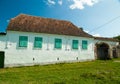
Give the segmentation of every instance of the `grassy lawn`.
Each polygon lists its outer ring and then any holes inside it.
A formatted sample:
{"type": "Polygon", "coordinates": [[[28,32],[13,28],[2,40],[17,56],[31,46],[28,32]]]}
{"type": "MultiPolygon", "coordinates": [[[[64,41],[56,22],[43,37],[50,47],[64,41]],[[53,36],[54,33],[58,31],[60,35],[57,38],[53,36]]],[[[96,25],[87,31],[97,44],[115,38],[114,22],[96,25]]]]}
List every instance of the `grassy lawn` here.
{"type": "Polygon", "coordinates": [[[52,65],[36,66],[28,67],[10,68],[0,69],[0,84],[120,84],[120,59],[115,59],[106,61],[98,60],[90,62],[81,62],[77,63],[59,64],[52,65]]]}

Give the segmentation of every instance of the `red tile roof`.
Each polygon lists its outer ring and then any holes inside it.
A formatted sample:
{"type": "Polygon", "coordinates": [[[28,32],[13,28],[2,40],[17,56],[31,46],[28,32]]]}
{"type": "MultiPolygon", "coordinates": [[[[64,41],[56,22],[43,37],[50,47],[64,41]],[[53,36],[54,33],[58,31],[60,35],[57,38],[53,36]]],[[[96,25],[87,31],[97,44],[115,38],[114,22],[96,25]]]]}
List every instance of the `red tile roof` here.
{"type": "Polygon", "coordinates": [[[111,41],[120,42],[116,39],[112,38],[100,37],[94,37],[95,40],[99,40],[106,41],[111,41]]]}
{"type": "Polygon", "coordinates": [[[75,26],[75,25],[68,21],[60,20],[52,19],[48,18],[44,18],[40,17],[32,16],[24,14],[21,14],[16,17],[10,20],[10,22],[8,26],[7,30],[11,31],[15,31],[28,32],[43,33],[51,34],[66,35],[75,36],[86,37],[93,38],[91,34],[90,36],[89,34],[85,32],[81,29],[75,26]]]}

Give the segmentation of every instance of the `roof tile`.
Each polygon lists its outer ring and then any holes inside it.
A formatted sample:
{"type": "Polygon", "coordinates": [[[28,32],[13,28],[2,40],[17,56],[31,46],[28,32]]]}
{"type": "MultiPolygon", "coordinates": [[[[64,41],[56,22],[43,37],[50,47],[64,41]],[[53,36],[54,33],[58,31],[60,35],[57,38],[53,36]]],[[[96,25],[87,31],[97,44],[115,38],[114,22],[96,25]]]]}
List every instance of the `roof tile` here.
{"type": "Polygon", "coordinates": [[[24,14],[21,14],[16,17],[10,20],[10,22],[8,26],[7,30],[14,31],[30,32],[41,33],[55,34],[62,35],[78,36],[82,37],[86,37],[93,38],[91,34],[90,36],[89,34],[85,32],[81,29],[75,26],[75,25],[68,21],[60,20],[53,19],[49,18],[45,18],[33,16],[28,15],[24,14]]]}

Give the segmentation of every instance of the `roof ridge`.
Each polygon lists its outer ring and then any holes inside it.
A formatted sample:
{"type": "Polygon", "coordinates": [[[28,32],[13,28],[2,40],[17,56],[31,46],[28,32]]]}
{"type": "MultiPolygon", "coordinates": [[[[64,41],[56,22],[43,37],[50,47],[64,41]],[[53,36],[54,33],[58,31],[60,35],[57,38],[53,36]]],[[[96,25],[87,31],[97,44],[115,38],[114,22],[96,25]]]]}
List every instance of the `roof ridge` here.
{"type": "Polygon", "coordinates": [[[59,20],[51,18],[45,18],[37,16],[35,16],[24,14],[19,14],[19,15],[14,18],[15,19],[10,20],[10,22],[8,26],[7,30],[16,31],[32,32],[41,33],[57,34],[66,35],[76,36],[87,37],[93,38],[92,36],[87,33],[86,33],[80,29],[75,25],[71,22],[69,21],[63,20],[59,20]]]}
{"type": "Polygon", "coordinates": [[[94,39],[103,40],[113,41],[117,41],[118,43],[118,40],[111,37],[112,38],[106,37],[95,37],[94,35],[94,39]]]}
{"type": "Polygon", "coordinates": [[[27,14],[22,13],[17,16],[13,18],[16,18],[22,16],[28,16],[38,18],[47,19],[54,20],[67,22],[72,23],[71,21],[58,19],[56,18],[52,18],[40,16],[36,16],[27,14]]]}

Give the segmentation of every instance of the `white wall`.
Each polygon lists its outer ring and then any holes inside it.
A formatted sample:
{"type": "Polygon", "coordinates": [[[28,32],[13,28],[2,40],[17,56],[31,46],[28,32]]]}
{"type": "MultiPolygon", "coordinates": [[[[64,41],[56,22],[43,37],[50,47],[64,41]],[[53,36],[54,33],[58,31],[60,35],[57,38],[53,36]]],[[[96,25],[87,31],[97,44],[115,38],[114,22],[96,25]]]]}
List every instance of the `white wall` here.
{"type": "Polygon", "coordinates": [[[81,61],[89,60],[93,60],[95,59],[94,54],[94,39],[92,38],[87,38],[71,36],[61,35],[46,34],[38,33],[32,33],[22,32],[8,31],[6,37],[0,37],[0,50],[6,51],[5,52],[5,67],[16,66],[30,65],[39,64],[45,64],[49,63],[64,62],[81,61]],[[19,36],[28,36],[28,47],[26,48],[22,48],[18,47],[19,40],[19,36]],[[43,38],[43,42],[42,49],[36,49],[32,46],[34,46],[34,37],[41,37],[43,38]],[[54,40],[55,38],[59,38],[62,39],[62,49],[54,49],[54,40]],[[79,49],[77,50],[72,49],[72,40],[79,40],[79,49]],[[83,50],[82,47],[82,40],[87,40],[88,42],[88,48],[87,50],[83,50]],[[34,58],[35,60],[32,59],[34,58]],[[59,57],[59,61],[58,59],[59,57]],[[78,57],[78,61],[77,59],[78,57]]]}
{"type": "Polygon", "coordinates": [[[110,48],[117,46],[119,42],[111,41],[106,41],[98,40],[94,40],[95,45],[97,42],[98,44],[101,43],[107,43],[108,44],[110,48]]]}
{"type": "Polygon", "coordinates": [[[5,47],[7,43],[6,42],[6,35],[0,35],[0,51],[4,51],[5,47]]]}

